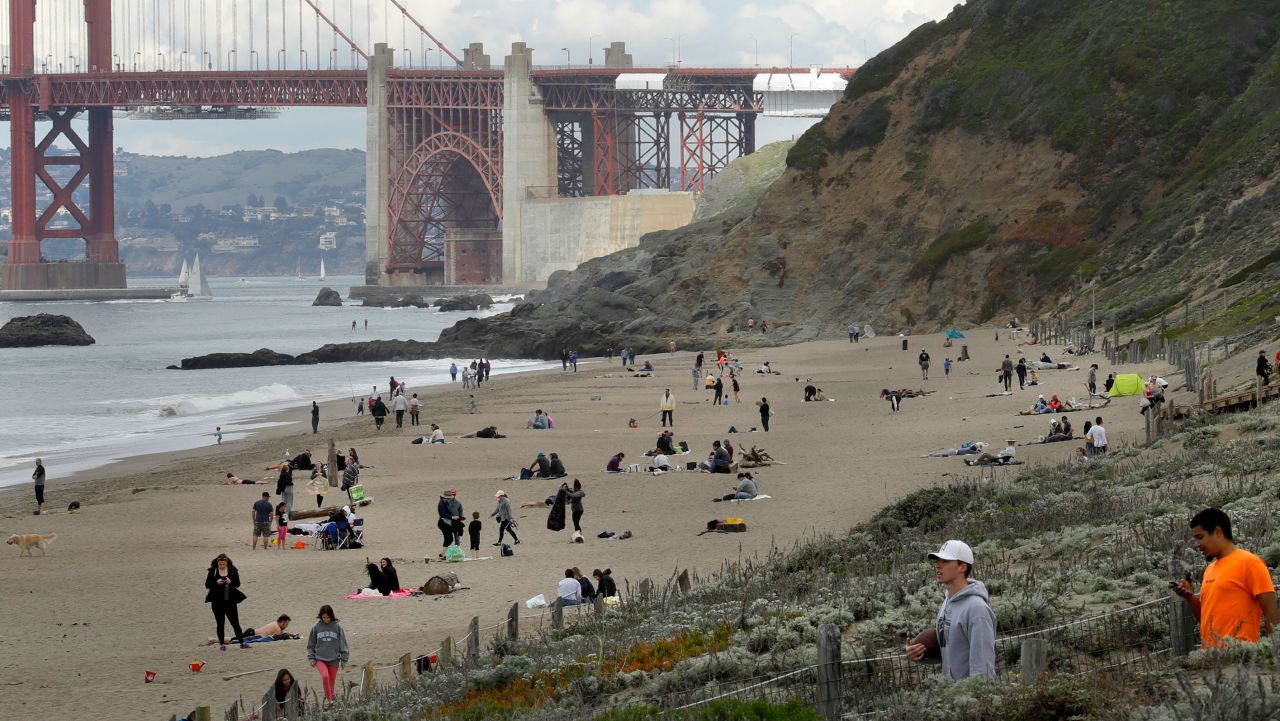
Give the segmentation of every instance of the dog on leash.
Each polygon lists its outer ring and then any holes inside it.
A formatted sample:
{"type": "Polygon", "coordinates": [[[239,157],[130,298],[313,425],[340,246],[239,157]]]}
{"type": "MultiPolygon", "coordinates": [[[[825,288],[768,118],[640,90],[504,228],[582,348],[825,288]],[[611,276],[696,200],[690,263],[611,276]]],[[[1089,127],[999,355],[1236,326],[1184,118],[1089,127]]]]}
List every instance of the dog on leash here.
{"type": "Polygon", "coordinates": [[[48,544],[57,538],[57,533],[51,533],[47,534],[10,534],[4,543],[10,545],[16,545],[21,548],[20,555],[33,555],[32,548],[39,548],[42,553],[42,557],[46,552],[46,548],[48,544]]]}

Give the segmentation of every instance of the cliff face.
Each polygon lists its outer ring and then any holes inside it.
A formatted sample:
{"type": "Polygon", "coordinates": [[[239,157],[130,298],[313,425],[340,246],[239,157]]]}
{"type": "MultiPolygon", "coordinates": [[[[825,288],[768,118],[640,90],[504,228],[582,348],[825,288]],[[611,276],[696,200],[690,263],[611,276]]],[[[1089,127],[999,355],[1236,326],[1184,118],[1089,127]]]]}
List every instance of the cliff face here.
{"type": "MultiPolygon", "coordinates": [[[[862,319],[885,331],[985,321],[997,316],[1067,308],[1096,292],[1099,308],[1125,320],[1209,290],[1275,247],[1280,155],[1280,1],[1173,0],[1155,5],[1109,0],[974,0],[941,22],[926,24],[858,71],[841,102],[789,150],[786,170],[753,208],[732,210],[682,229],[649,235],[635,248],[584,264],[571,274],[557,274],[524,317],[629,337],[694,337],[723,331],[751,317],[770,321],[770,339],[802,339],[862,319]]],[[[1255,268],[1263,278],[1280,267],[1264,259],[1255,268]]],[[[465,333],[472,340],[488,334],[479,326],[465,333]]]]}

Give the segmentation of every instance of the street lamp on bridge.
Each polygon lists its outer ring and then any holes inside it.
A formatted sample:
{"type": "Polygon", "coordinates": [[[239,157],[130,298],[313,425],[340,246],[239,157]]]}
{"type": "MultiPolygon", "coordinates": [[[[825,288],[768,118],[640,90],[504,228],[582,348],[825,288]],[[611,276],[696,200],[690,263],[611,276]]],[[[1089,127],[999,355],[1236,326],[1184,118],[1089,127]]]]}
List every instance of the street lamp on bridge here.
{"type": "Polygon", "coordinates": [[[797,33],[792,33],[790,36],[790,46],[789,67],[793,68],[795,67],[794,58],[794,38],[800,35],[797,33]]]}
{"type": "Polygon", "coordinates": [[[594,39],[599,36],[591,35],[593,36],[589,36],[588,43],[588,47],[589,65],[593,64],[593,47],[594,39]]]}
{"type": "Polygon", "coordinates": [[[672,65],[679,65],[681,60],[681,42],[684,34],[682,34],[674,38],[669,37],[665,38],[672,43],[673,59],[672,65]]]}
{"type": "Polygon", "coordinates": [[[566,66],[571,68],[571,54],[570,49],[566,47],[562,47],[561,49],[566,55],[566,66]]]}
{"type": "Polygon", "coordinates": [[[754,66],[759,67],[758,52],[758,40],[755,35],[748,36],[753,42],[753,46],[754,66]]]}
{"type": "Polygon", "coordinates": [[[231,57],[238,52],[234,49],[228,51],[227,56],[227,69],[230,70],[234,69],[231,63],[231,57]]]}

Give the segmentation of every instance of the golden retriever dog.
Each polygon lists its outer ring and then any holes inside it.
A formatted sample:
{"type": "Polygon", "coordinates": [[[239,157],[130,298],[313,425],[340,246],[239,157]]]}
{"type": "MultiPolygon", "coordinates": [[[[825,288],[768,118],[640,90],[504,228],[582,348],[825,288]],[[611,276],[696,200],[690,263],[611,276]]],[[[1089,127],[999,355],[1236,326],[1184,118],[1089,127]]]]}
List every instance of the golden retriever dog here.
{"type": "Polygon", "coordinates": [[[20,555],[34,555],[31,550],[38,547],[44,556],[46,552],[46,545],[57,538],[57,533],[50,533],[48,534],[10,534],[4,543],[10,545],[17,545],[21,548],[20,555]]]}

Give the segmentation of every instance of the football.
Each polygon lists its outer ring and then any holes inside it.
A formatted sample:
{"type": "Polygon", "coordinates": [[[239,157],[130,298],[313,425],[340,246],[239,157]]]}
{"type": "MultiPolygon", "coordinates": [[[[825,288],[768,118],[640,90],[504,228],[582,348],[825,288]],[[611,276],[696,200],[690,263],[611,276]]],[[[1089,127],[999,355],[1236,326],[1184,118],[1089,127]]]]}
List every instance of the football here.
{"type": "Polygon", "coordinates": [[[936,629],[931,627],[917,634],[911,641],[910,644],[921,644],[925,646],[925,652],[924,659],[935,659],[940,657],[940,649],[936,629]]]}

